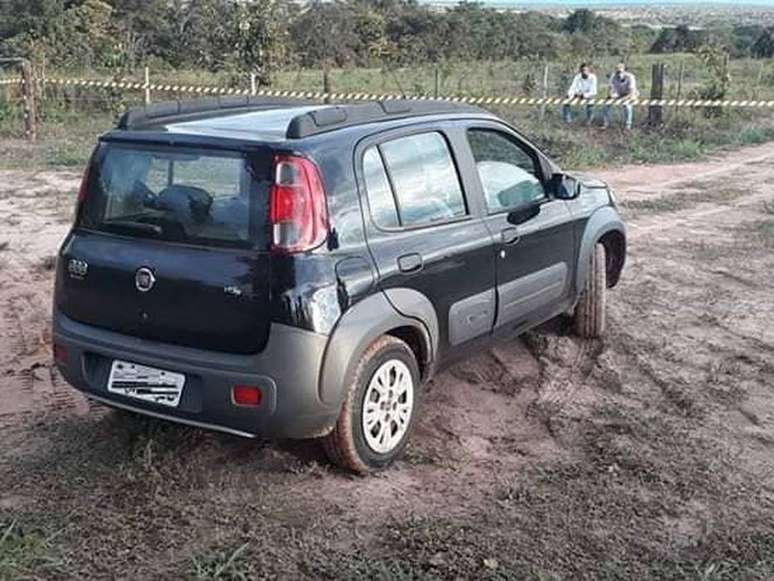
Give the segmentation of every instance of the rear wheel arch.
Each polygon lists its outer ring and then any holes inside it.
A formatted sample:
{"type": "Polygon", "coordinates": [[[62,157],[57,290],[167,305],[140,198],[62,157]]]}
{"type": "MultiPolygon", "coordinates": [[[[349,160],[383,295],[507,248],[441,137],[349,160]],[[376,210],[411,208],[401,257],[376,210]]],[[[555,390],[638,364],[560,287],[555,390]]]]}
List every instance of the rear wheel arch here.
{"type": "Polygon", "coordinates": [[[357,363],[364,352],[381,336],[388,335],[398,338],[408,344],[417,359],[422,378],[425,379],[432,366],[437,339],[432,336],[431,327],[422,320],[407,316],[397,311],[384,293],[378,292],[357,303],[343,314],[330,336],[323,359],[318,386],[319,398],[324,404],[339,405],[346,395],[345,391],[354,374],[357,363]]]}
{"type": "Polygon", "coordinates": [[[419,368],[422,381],[428,379],[431,372],[431,366],[430,341],[426,332],[416,326],[410,325],[406,325],[388,330],[385,334],[398,338],[408,345],[414,354],[419,368]]]}

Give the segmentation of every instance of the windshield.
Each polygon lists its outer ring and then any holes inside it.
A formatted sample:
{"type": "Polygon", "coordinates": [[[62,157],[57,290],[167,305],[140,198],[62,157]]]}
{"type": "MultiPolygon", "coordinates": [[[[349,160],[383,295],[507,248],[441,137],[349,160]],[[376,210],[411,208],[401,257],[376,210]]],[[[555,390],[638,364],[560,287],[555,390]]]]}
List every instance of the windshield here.
{"type": "Polygon", "coordinates": [[[263,224],[256,224],[256,218],[264,214],[254,208],[259,203],[244,154],[235,152],[218,152],[190,148],[140,147],[132,145],[107,144],[99,150],[88,184],[88,192],[79,225],[85,228],[126,235],[203,245],[247,247],[253,245],[254,233],[262,230],[263,224]]]}

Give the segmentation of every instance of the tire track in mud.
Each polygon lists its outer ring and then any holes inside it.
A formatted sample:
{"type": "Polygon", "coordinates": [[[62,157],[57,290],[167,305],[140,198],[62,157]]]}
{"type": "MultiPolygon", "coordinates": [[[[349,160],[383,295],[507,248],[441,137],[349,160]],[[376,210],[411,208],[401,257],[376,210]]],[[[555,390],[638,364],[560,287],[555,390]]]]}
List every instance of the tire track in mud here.
{"type": "MultiPolygon", "coordinates": [[[[551,436],[556,437],[554,423],[566,414],[580,413],[576,408],[598,404],[602,393],[597,390],[620,392],[625,386],[620,371],[625,370],[655,384],[663,397],[677,405],[691,405],[682,399],[679,377],[670,377],[671,369],[657,369],[647,357],[641,357],[637,350],[642,347],[638,334],[613,333],[603,341],[583,341],[553,331],[527,334],[524,341],[541,369],[534,401],[529,405],[544,421],[551,436]],[[614,369],[610,365],[619,365],[622,369],[614,369]]],[[[746,220],[753,219],[755,210],[774,197],[773,192],[750,189],[748,193],[724,200],[703,201],[699,195],[693,207],[651,212],[628,212],[624,209],[629,241],[629,277],[624,270],[623,288],[613,293],[627,293],[621,303],[643,292],[629,281],[632,269],[648,272],[655,264],[647,257],[653,245],[680,244],[683,237],[694,235],[699,239],[708,238],[713,242],[718,236],[718,230],[737,226],[746,220]]],[[[753,183],[768,184],[772,178],[770,167],[774,167],[774,142],[745,151],[734,151],[726,158],[717,158],[707,162],[675,166],[629,167],[599,173],[613,186],[620,200],[639,199],[646,193],[664,198],[683,196],[683,186],[688,185],[694,190],[699,182],[712,192],[716,181],[741,186],[753,183]],[[646,186],[633,180],[631,175],[637,175],[648,182],[646,186]]],[[[749,337],[725,327],[726,331],[758,350],[771,352],[774,346],[754,337],[749,337]]],[[[628,321],[620,316],[620,305],[616,305],[616,325],[628,325],[628,321]]],[[[766,368],[771,364],[751,355],[750,359],[766,368]]],[[[675,272],[679,275],[682,265],[677,263],[675,272]]]]}

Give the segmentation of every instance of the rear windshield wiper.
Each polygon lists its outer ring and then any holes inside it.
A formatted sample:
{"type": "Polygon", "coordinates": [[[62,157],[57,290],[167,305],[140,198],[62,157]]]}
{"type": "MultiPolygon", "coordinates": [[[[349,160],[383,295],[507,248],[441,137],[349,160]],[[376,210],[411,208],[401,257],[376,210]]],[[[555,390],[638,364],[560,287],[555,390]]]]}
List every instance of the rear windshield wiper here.
{"type": "Polygon", "coordinates": [[[163,230],[161,226],[155,224],[151,224],[143,222],[127,220],[110,220],[103,222],[103,226],[122,228],[127,229],[131,229],[153,234],[159,236],[163,234],[163,230]]]}

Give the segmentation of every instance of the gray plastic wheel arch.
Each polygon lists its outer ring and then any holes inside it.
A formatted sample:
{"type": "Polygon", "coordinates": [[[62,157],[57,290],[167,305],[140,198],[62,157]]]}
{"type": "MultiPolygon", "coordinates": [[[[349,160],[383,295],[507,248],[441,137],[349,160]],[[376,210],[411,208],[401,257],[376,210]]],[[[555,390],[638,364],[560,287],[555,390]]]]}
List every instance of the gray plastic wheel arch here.
{"type": "Polygon", "coordinates": [[[437,353],[438,341],[438,324],[435,310],[427,297],[412,289],[396,288],[378,292],[364,299],[353,306],[341,317],[330,338],[326,350],[319,383],[319,397],[324,404],[339,404],[345,396],[345,390],[349,384],[361,355],[374,340],[393,329],[407,326],[416,329],[423,338],[427,361],[421,363],[430,363],[437,353]]]}

